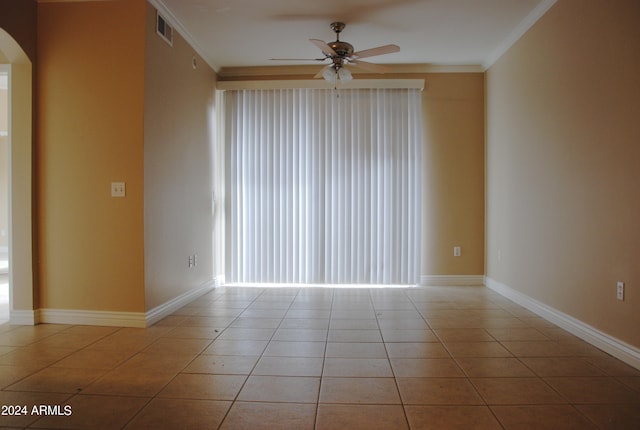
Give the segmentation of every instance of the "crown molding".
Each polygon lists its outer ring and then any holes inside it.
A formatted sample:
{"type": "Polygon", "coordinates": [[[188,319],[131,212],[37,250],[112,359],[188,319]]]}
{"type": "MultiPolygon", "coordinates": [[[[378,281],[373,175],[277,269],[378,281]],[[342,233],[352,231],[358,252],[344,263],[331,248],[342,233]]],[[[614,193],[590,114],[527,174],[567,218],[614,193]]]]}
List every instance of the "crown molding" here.
{"type": "Polygon", "coordinates": [[[162,0],[147,0],[149,4],[156,8],[157,10],[164,18],[180,35],[204,60],[217,74],[220,69],[199,45],[187,29],[163,2],[162,0]]]}
{"type": "Polygon", "coordinates": [[[482,64],[483,70],[487,70],[489,68],[503,55],[531,28],[558,0],[543,0],[538,6],[523,19],[509,36],[493,51],[489,55],[482,64]]]}

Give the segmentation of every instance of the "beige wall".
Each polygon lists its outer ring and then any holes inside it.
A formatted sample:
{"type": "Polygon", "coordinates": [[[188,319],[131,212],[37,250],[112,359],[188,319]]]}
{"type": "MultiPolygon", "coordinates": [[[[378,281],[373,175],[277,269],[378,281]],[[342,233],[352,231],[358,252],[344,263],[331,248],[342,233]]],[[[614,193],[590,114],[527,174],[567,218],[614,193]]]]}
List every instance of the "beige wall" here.
{"type": "Polygon", "coordinates": [[[190,291],[203,286],[214,277],[213,258],[213,224],[212,203],[213,181],[212,173],[215,107],[215,73],[176,31],[172,47],[155,33],[156,10],[148,5],[146,15],[146,24],[144,144],[144,172],[146,309],[151,309],[190,291]],[[197,254],[197,266],[189,269],[188,256],[197,254]]]}
{"type": "Polygon", "coordinates": [[[39,245],[40,307],[54,309],[144,312],[143,159],[145,0],[122,0],[103,2],[40,3],[38,7],[37,182],[39,245]],[[111,181],[126,181],[126,198],[113,198],[109,195],[111,181]]]}
{"type": "MultiPolygon", "coordinates": [[[[400,71],[383,76],[390,79],[425,79],[423,95],[424,123],[423,214],[423,260],[420,274],[424,276],[471,276],[484,274],[484,118],[484,73],[420,73],[400,71]],[[453,246],[461,246],[461,257],[453,257],[453,246]]],[[[298,66],[292,69],[293,74],[283,75],[283,67],[235,68],[221,71],[221,80],[310,79],[317,71],[317,67],[298,66]]],[[[375,79],[381,77],[359,72],[355,78],[375,79]]],[[[395,66],[396,71],[411,68],[406,66],[395,66]]]]}
{"type": "Polygon", "coordinates": [[[484,275],[484,75],[480,73],[427,74],[423,99],[425,135],[424,165],[423,226],[423,275],[484,275]],[[461,257],[453,257],[453,246],[461,246],[461,257]]]}
{"type": "Polygon", "coordinates": [[[640,348],[640,295],[637,290],[640,283],[640,198],[640,145],[638,141],[640,134],[640,27],[637,22],[640,12],[640,3],[634,0],[607,2],[591,0],[559,0],[487,73],[487,276],[625,342],[640,348]],[[616,301],[616,283],[625,280],[627,288],[625,301],[616,301]]]}

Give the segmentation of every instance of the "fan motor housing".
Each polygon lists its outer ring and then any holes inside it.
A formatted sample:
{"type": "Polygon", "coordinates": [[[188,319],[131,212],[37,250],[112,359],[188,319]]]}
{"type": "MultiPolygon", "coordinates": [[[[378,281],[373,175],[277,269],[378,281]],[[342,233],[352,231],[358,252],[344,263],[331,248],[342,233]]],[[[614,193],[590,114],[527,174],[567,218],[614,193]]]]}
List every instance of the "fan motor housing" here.
{"type": "Polygon", "coordinates": [[[340,57],[344,57],[349,56],[354,52],[354,49],[352,45],[346,42],[340,41],[329,42],[328,44],[340,57]]]}

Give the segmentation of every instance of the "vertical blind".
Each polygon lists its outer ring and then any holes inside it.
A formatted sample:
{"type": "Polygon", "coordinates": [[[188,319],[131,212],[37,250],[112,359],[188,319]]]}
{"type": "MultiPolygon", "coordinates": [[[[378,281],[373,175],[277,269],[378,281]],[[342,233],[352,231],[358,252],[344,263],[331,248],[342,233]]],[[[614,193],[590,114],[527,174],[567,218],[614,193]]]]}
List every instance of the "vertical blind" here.
{"type": "Polygon", "coordinates": [[[420,261],[422,116],[420,91],[409,89],[373,89],[336,91],[320,89],[285,89],[281,90],[235,90],[226,92],[227,192],[227,280],[231,282],[358,284],[412,284],[417,282],[420,261]]]}

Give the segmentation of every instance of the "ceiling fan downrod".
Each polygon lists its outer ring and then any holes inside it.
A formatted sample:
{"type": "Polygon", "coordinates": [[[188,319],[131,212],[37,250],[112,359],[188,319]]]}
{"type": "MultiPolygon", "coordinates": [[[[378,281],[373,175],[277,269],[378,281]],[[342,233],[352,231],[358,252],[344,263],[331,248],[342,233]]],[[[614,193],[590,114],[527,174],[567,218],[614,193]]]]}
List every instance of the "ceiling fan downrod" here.
{"type": "MultiPolygon", "coordinates": [[[[347,42],[340,41],[339,36],[340,32],[345,28],[345,24],[341,22],[334,22],[329,25],[336,34],[336,41],[328,43],[326,44],[332,48],[339,58],[343,59],[353,54],[354,50],[353,46],[347,42]]],[[[335,59],[335,56],[329,56],[333,59],[335,59]]]]}
{"type": "Polygon", "coordinates": [[[339,41],[339,36],[340,32],[344,29],[346,25],[344,23],[340,22],[334,22],[330,24],[331,29],[336,33],[337,37],[337,41],[339,41]]]}

